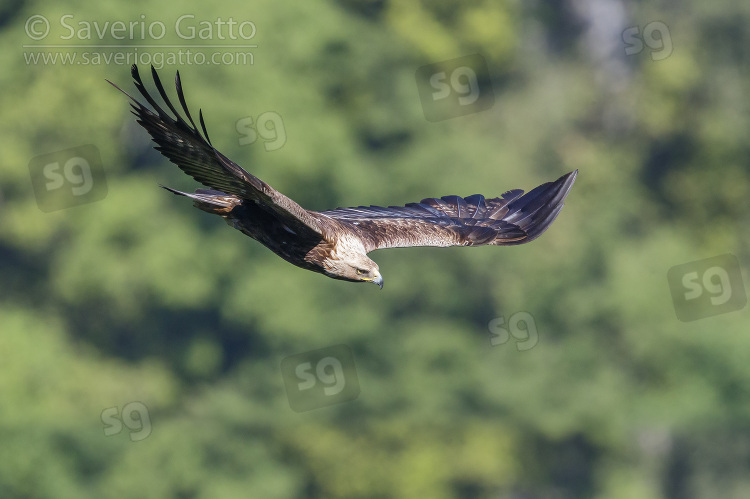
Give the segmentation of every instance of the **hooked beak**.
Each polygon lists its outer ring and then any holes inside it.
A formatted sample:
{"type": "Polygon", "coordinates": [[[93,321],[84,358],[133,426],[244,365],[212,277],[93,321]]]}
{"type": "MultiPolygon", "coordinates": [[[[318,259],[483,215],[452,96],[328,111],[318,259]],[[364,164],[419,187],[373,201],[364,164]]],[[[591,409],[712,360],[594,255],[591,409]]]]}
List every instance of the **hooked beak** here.
{"type": "Polygon", "coordinates": [[[382,290],[383,286],[383,280],[382,276],[378,274],[371,282],[372,282],[378,285],[382,290]]]}

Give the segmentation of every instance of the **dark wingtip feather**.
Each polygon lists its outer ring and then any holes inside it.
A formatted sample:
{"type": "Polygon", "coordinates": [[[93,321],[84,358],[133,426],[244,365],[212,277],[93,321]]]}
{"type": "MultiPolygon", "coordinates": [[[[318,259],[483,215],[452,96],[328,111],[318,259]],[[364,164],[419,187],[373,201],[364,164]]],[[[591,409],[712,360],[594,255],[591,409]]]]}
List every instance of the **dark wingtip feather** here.
{"type": "Polygon", "coordinates": [[[182,88],[180,74],[178,69],[175,75],[175,85],[179,101],[184,111],[194,130],[198,130],[193,120],[186,102],[182,88]]]}
{"type": "Polygon", "coordinates": [[[130,94],[108,79],[105,78],[105,81],[126,96],[132,101],[130,105],[137,111],[138,109],[143,107],[141,103],[130,94]]]}
{"type": "MultiPolygon", "coordinates": [[[[172,112],[173,116],[168,115],[160,105],[155,100],[147,90],[141,78],[137,65],[133,64],[131,67],[131,74],[135,85],[139,92],[146,100],[162,120],[168,123],[173,120],[176,125],[191,130],[191,132],[200,137],[200,132],[194,122],[188,108],[182,87],[179,71],[176,72],[175,83],[180,104],[190,123],[186,122],[170,100],[161,81],[157,71],[153,65],[150,66],[152,77],[156,88],[166,106],[172,112]]],[[[134,114],[140,117],[142,113],[150,113],[150,111],[140,102],[116,85],[110,81],[105,80],[128,97],[134,102],[134,114]]],[[[205,124],[201,115],[201,126],[207,142],[212,147],[207,133],[205,124]]],[[[148,128],[147,124],[139,122],[148,128]]]]}
{"type": "Polygon", "coordinates": [[[151,69],[152,77],[154,81],[156,88],[165,104],[166,104],[175,117],[178,122],[187,126],[187,123],[185,123],[181,116],[173,105],[168,97],[164,88],[161,82],[157,72],[153,65],[151,65],[151,69]]]}
{"type": "Polygon", "coordinates": [[[498,240],[497,244],[519,244],[532,241],[546,231],[559,214],[578,174],[578,169],[560,177],[557,181],[542,184],[523,196],[515,200],[508,205],[509,213],[502,219],[518,226],[526,232],[528,237],[516,242],[504,243],[498,240]]]}
{"type": "Polygon", "coordinates": [[[202,109],[199,109],[199,120],[205,137],[208,143],[211,145],[211,141],[208,135],[205,124],[202,112],[202,109]]]}
{"type": "MultiPolygon", "coordinates": [[[[134,81],[134,83],[140,94],[144,97],[161,119],[171,119],[155,101],[148,92],[145,87],[140,76],[137,66],[135,64],[131,66],[131,75],[134,81]]],[[[136,101],[139,107],[139,111],[146,109],[140,102],[136,101]]]]}
{"type": "Polygon", "coordinates": [[[132,96],[130,96],[127,92],[122,89],[117,85],[108,79],[105,78],[105,81],[124,94],[131,99],[134,100],[132,96]]]}

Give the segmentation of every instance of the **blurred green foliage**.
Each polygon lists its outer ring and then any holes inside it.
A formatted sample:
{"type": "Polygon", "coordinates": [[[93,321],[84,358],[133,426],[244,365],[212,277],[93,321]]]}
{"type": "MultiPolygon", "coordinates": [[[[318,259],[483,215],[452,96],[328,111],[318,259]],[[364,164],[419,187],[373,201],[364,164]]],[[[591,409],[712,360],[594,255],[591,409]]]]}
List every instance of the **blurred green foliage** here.
{"type": "Polygon", "coordinates": [[[673,3],[356,0],[293,2],[64,2],[0,2],[0,151],[0,498],[256,497],[603,498],[750,498],[750,345],[747,309],[683,324],[676,318],[666,274],[675,265],[727,253],[737,255],[746,282],[750,263],[749,72],[750,3],[673,3]],[[145,45],[241,43],[217,38],[184,41],[171,28],[186,13],[199,20],[250,20],[256,25],[252,64],[165,64],[160,73],[166,84],[178,68],[193,115],[202,106],[213,142],[221,151],[310,210],[366,204],[394,205],[447,194],[495,196],[515,187],[528,189],[578,168],[580,175],[557,222],[531,245],[507,248],[397,249],[373,253],[385,278],[385,289],[341,282],[295,268],[218,220],[159,189],[158,183],[190,191],[196,184],[160,156],[127,110],[126,99],[103,81],[106,77],[132,93],[128,64],[29,64],[28,54],[93,52],[159,54],[145,45]],[[478,52],[488,61],[496,101],[491,110],[434,123],[425,121],[415,83],[417,67],[478,52]],[[353,401],[302,413],[291,411],[278,363],[289,355],[339,344],[352,347],[362,393],[353,401]],[[102,201],[44,214],[37,206],[27,166],[32,157],[90,143],[102,153],[108,193],[102,201]],[[166,37],[120,40],[115,36],[67,39],[60,17],[69,14],[68,23],[164,22],[166,37]],[[287,140],[278,150],[266,151],[262,140],[241,146],[236,122],[271,111],[282,118],[287,140]],[[514,340],[491,347],[490,321],[522,311],[532,314],[539,344],[520,352],[514,340]],[[132,427],[107,437],[102,412],[138,401],[148,409],[148,437],[134,442],[132,427]],[[669,28],[630,56],[622,32],[633,27],[644,42],[645,27],[657,20],[669,28]],[[50,35],[40,42],[29,37],[30,19],[40,14],[51,23],[50,35]],[[24,47],[65,42],[75,48],[24,47]]]}

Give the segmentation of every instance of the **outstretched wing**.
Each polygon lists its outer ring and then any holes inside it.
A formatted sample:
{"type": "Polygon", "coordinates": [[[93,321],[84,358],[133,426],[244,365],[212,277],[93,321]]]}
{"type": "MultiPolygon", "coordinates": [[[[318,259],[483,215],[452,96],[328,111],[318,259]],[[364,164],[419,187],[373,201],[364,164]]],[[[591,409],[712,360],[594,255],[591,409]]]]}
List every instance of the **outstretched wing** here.
{"type": "Polygon", "coordinates": [[[304,209],[295,202],[274,189],[266,183],[249,173],[215,149],[210,142],[201,111],[198,116],[203,134],[197,128],[187,107],[178,71],[175,80],[178,98],[189,123],[185,121],[170,101],[153,66],[151,70],[155,85],[164,102],[173,115],[168,114],[146,90],[141,79],[136,65],[131,66],[131,73],[136,87],[153,109],[153,111],[111,82],[107,81],[131,99],[132,112],[138,117],[138,121],[150,134],[160,152],[183,171],[205,186],[261,204],[277,214],[288,225],[294,229],[308,229],[320,234],[319,218],[315,214],[304,209]]]}
{"type": "Polygon", "coordinates": [[[577,170],[565,175],[556,181],[542,184],[523,196],[524,191],[519,189],[509,191],[498,198],[487,199],[478,194],[464,198],[457,196],[446,196],[439,199],[430,198],[401,207],[371,207],[340,208],[321,213],[342,223],[358,234],[365,244],[366,251],[393,247],[442,246],[513,245],[526,243],[541,235],[556,218],[563,206],[565,199],[577,176],[577,170]]]}

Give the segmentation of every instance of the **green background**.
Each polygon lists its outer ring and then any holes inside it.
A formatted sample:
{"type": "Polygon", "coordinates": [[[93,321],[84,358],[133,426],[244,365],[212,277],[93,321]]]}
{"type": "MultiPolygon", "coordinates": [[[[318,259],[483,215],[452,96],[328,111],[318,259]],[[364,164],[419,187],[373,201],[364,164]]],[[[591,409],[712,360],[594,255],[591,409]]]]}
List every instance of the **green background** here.
{"type": "MultiPolygon", "coordinates": [[[[745,283],[750,262],[749,2],[689,2],[354,1],[101,2],[1,0],[0,10],[0,498],[422,497],[427,498],[750,498],[750,345],[748,308],[687,323],[677,320],[666,274],[674,266],[729,253],[737,256],[745,283]],[[243,40],[181,39],[174,32],[175,19],[188,13],[198,21],[249,20],[256,25],[252,64],[164,64],[160,73],[171,96],[173,71],[179,69],[193,115],[201,107],[217,149],[310,210],[366,204],[394,205],[447,194],[496,196],[511,188],[529,189],[577,168],[580,174],[558,220],[537,242],[515,247],[393,249],[372,254],[385,279],[385,288],[337,281],[295,268],[220,221],[157,187],[159,183],[191,191],[197,184],[158,154],[106,77],[133,93],[128,63],[32,63],[28,55],[94,52],[154,54],[153,44],[196,44],[201,53],[238,49],[204,47],[243,40]],[[284,357],[339,344],[351,347],[362,392],[356,400],[297,414],[289,407],[279,364],[284,357]],[[496,99],[491,110],[437,122],[425,120],[415,78],[418,67],[477,53],[486,59],[496,99]],[[93,143],[101,154],[108,188],[103,200],[46,214],[37,207],[28,166],[36,156],[93,143]],[[163,38],[116,39],[119,32],[69,34],[59,20],[68,13],[68,23],[162,22],[168,30],[163,38]],[[267,112],[281,116],[287,142],[268,152],[261,140],[241,146],[237,123],[267,112]],[[539,344],[520,351],[514,339],[492,347],[489,323],[521,312],[531,314],[539,344]],[[133,442],[130,428],[107,437],[102,412],[137,402],[148,410],[149,436],[133,442]],[[666,26],[637,54],[627,55],[623,31],[640,34],[655,20],[666,26]],[[50,34],[40,42],[27,35],[28,19],[40,14],[51,23],[50,34]],[[76,47],[38,48],[36,44],[65,44],[76,47]]],[[[150,89],[147,65],[139,65],[150,89]]]]}

